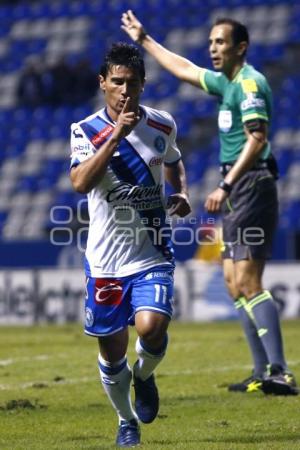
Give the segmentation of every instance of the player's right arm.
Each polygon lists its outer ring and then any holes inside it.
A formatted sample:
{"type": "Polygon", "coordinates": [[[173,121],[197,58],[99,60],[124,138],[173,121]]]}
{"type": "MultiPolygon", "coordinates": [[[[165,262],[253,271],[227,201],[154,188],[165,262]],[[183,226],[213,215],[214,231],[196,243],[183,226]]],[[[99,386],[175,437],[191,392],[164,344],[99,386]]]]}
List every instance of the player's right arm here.
{"type": "Polygon", "coordinates": [[[127,33],[134,42],[138,43],[150,54],[157,60],[159,64],[178,78],[183,81],[185,81],[199,88],[203,88],[200,80],[203,78],[203,72],[206,70],[196,65],[187,59],[179,55],[168,50],[153,39],[150,35],[146,33],[141,23],[135,16],[131,10],[126,11],[128,12],[123,13],[121,18],[122,24],[121,28],[127,33]]]}
{"type": "Polygon", "coordinates": [[[82,162],[71,168],[70,177],[74,190],[80,193],[86,194],[91,191],[94,187],[100,183],[107,170],[107,167],[114,153],[122,138],[128,135],[134,127],[139,119],[134,112],[128,111],[130,99],[128,96],[113,131],[108,139],[99,149],[95,154],[82,162]]]}

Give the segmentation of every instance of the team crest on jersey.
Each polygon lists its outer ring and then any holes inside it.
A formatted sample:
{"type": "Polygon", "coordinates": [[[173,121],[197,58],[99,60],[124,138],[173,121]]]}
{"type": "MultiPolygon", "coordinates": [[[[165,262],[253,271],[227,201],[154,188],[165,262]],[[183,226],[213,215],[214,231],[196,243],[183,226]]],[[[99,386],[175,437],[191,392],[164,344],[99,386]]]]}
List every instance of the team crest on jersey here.
{"type": "Polygon", "coordinates": [[[94,322],[94,318],[93,313],[91,309],[87,307],[85,311],[85,324],[87,327],[91,327],[92,326],[94,322]]]}
{"type": "Polygon", "coordinates": [[[166,147],[166,143],[164,138],[161,136],[157,136],[154,141],[154,145],[156,150],[160,153],[163,153],[166,147]]]}

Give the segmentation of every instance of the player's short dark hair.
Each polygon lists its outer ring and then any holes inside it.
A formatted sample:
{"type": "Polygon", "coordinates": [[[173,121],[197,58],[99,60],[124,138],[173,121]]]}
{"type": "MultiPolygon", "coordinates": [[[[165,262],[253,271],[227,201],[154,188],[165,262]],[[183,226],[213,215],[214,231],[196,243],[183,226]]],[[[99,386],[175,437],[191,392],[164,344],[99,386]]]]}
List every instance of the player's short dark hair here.
{"type": "Polygon", "coordinates": [[[141,80],[143,83],[145,79],[145,70],[144,61],[142,56],[138,48],[134,45],[123,42],[119,42],[113,44],[111,48],[107,53],[105,57],[104,62],[100,69],[100,74],[105,79],[109,71],[112,66],[121,65],[131,69],[138,72],[141,80]]]}
{"type": "MultiPolygon", "coordinates": [[[[231,26],[232,28],[232,39],[235,46],[242,42],[247,42],[248,46],[250,42],[250,40],[249,35],[247,27],[243,24],[235,20],[228,18],[218,18],[215,22],[213,26],[227,24],[231,26]]],[[[243,56],[245,56],[246,52],[245,52],[243,56]]]]}

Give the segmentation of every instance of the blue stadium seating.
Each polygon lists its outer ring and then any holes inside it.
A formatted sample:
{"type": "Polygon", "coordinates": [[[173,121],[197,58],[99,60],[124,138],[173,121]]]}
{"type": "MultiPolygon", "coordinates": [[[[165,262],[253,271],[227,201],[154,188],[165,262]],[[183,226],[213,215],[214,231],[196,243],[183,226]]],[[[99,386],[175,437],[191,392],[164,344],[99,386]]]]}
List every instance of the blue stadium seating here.
{"type": "MultiPolygon", "coordinates": [[[[300,34],[300,3],[292,0],[250,0],[245,4],[245,0],[210,0],[203,5],[197,0],[163,0],[138,2],[133,0],[122,0],[111,2],[80,0],[73,2],[66,0],[44,1],[20,2],[14,5],[0,5],[0,130],[0,177],[6,182],[0,183],[0,194],[4,199],[0,206],[0,239],[12,238],[6,227],[14,213],[20,211],[19,194],[28,193],[29,197],[24,197],[24,205],[29,208],[36,203],[46,208],[58,204],[76,207],[76,202],[83,197],[73,192],[68,181],[68,144],[70,124],[90,114],[102,104],[100,95],[79,106],[70,104],[23,106],[18,103],[16,94],[17,84],[25,65],[30,59],[38,57],[43,61],[51,61],[65,53],[68,64],[74,64],[83,57],[87,57],[93,69],[98,70],[105,50],[114,40],[128,40],[120,28],[120,17],[123,11],[129,8],[133,9],[157,39],[171,45],[196,63],[205,66],[210,64],[207,49],[207,32],[215,15],[245,16],[253,40],[249,49],[248,58],[260,71],[266,69],[277,76],[274,92],[274,122],[272,130],[274,141],[274,151],[277,156],[281,175],[282,199],[282,209],[278,235],[278,240],[300,230],[300,171],[297,179],[300,156],[300,114],[298,110],[300,99],[300,72],[295,61],[289,55],[295,50],[299,56],[300,34]],[[205,37],[201,42],[200,29],[205,37]],[[62,41],[55,42],[60,36],[62,41]]],[[[208,132],[208,136],[203,137],[200,131],[206,131],[208,120],[215,121],[216,105],[214,99],[198,94],[195,89],[183,88],[182,83],[161,69],[154,70],[147,58],[147,69],[151,76],[145,88],[143,102],[159,107],[166,102],[178,125],[178,138],[184,156],[189,184],[196,192],[205,192],[209,185],[211,169],[216,166],[218,147],[215,128],[208,132]]],[[[46,240],[48,231],[52,226],[48,216],[41,217],[40,228],[41,234],[46,240]]],[[[203,211],[203,199],[200,194],[194,201],[195,210],[203,211]]],[[[288,254],[279,251],[279,246],[275,243],[275,256],[289,258],[288,254]]],[[[15,237],[22,238],[21,226],[15,237]]]]}

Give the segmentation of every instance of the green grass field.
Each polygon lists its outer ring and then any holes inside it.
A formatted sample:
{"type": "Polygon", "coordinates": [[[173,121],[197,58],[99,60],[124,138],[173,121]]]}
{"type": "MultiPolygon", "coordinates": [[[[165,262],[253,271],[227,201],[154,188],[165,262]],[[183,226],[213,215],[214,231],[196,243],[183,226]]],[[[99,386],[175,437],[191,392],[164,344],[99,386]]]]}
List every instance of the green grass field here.
{"type": "MultiPolygon", "coordinates": [[[[262,393],[246,394],[228,393],[225,386],[232,381],[238,381],[250,373],[250,359],[239,323],[183,324],[173,322],[170,329],[170,344],[167,356],[157,371],[157,382],[160,390],[161,406],[157,420],[149,425],[142,425],[142,448],[151,450],[198,449],[300,449],[300,397],[282,397],[266,396],[262,393]]],[[[0,450],[17,450],[50,449],[69,450],[84,449],[97,450],[114,448],[117,420],[103,392],[99,381],[97,365],[97,343],[95,339],[83,335],[81,325],[64,326],[22,327],[0,327],[0,450]]],[[[300,332],[299,321],[282,323],[286,350],[291,368],[300,381],[300,359],[299,350],[300,332]]],[[[131,365],[135,360],[134,349],[135,331],[132,329],[129,359],[131,365]]]]}

